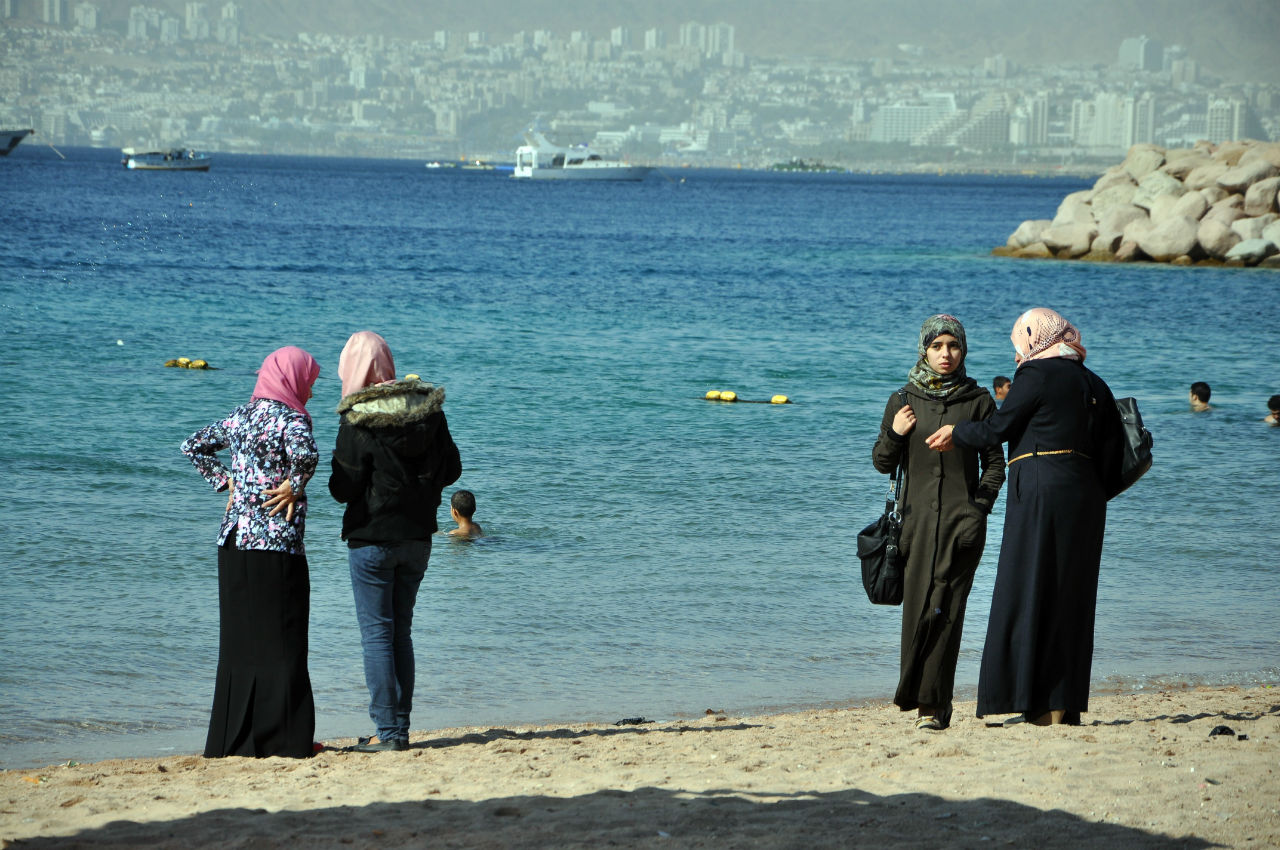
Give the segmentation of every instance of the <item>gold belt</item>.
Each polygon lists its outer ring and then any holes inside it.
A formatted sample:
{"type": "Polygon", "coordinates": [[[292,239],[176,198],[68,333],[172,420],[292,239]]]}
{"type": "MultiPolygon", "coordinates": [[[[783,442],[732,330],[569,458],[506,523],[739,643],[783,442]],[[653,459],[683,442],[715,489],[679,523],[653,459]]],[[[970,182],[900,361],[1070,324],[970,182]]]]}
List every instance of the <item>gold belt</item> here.
{"type": "Polygon", "coordinates": [[[1081,452],[1070,449],[1062,450],[1036,451],[1025,453],[1016,457],[1012,458],[1007,462],[1007,466],[1011,466],[1015,462],[1031,457],[1058,455],[1077,454],[1086,459],[1091,459],[1091,457],[1081,452]]]}

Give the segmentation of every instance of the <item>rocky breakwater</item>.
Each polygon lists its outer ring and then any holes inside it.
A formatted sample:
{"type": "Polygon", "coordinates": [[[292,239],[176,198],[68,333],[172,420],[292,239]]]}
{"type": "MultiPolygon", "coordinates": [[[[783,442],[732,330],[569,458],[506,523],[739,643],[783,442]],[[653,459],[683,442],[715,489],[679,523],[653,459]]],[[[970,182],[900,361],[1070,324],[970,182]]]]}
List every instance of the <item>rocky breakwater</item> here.
{"type": "Polygon", "coordinates": [[[1063,199],[1053,220],[1025,220],[995,254],[1015,257],[1073,259],[1093,261],[1155,261],[1181,265],[1204,264],[1280,268],[1280,143],[1244,141],[1215,144],[1201,142],[1192,148],[1168,150],[1152,145],[1134,145],[1124,162],[1107,170],[1089,190],[1072,193],[1063,199]]]}

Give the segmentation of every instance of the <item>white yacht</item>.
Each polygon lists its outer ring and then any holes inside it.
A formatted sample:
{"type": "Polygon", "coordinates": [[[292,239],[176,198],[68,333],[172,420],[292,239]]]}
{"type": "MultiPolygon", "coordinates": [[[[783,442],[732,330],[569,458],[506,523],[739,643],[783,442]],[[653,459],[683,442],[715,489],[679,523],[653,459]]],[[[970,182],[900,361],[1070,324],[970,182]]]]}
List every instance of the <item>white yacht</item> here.
{"type": "Polygon", "coordinates": [[[619,180],[642,181],[652,168],[648,166],[636,166],[614,160],[607,160],[594,153],[587,146],[561,147],[550,143],[541,132],[534,131],[525,132],[526,144],[517,148],[513,177],[527,179],[619,180]]]}

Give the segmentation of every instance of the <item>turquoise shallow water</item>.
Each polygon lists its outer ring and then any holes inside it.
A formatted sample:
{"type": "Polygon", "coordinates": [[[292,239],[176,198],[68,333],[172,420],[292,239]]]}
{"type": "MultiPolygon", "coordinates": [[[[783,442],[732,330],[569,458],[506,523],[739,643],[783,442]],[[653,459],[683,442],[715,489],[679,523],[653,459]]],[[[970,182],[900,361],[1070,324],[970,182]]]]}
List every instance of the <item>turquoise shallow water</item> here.
{"type": "MultiPolygon", "coordinates": [[[[447,413],[489,538],[469,544],[438,538],[418,604],[416,728],[689,716],[710,708],[750,711],[888,697],[896,681],[898,612],[867,605],[858,580],[853,538],[882,505],[882,481],[868,462],[883,403],[911,366],[920,320],[943,309],[967,323],[970,375],[1012,374],[1007,328],[1020,310],[1043,302],[1083,328],[1091,365],[1119,395],[1137,395],[1156,440],[1156,468],[1111,507],[1100,591],[1094,674],[1098,688],[1280,679],[1275,517],[1280,493],[1268,478],[1280,449],[1280,431],[1259,423],[1276,385],[1263,345],[1280,315],[1278,277],[1266,271],[1020,263],[987,256],[1023,218],[1050,216],[1062,196],[1084,185],[1072,180],[679,172],[628,185],[533,185],[490,175],[429,173],[416,162],[221,156],[209,174],[128,174],[108,152],[20,149],[0,165],[0,199],[13,214],[0,249],[0,384],[8,415],[0,453],[4,490],[4,624],[0,632],[0,766],[200,749],[217,658],[214,541],[221,504],[176,449],[184,437],[248,397],[255,367],[274,346],[301,344],[324,366],[311,407],[323,455],[336,435],[337,353],[352,330],[373,328],[390,340],[399,368],[447,386],[447,413]],[[715,405],[699,400],[708,389],[734,389],[747,399],[787,393],[796,405],[715,405]],[[1190,381],[1212,384],[1214,412],[1186,412],[1190,381]],[[162,369],[168,357],[208,358],[218,372],[162,369]]],[[[313,586],[310,662],[321,738],[366,733],[363,676],[336,506],[314,485],[307,539],[313,586]]],[[[1003,505],[997,507],[970,607],[957,682],[972,694],[999,542],[1003,505]]]]}

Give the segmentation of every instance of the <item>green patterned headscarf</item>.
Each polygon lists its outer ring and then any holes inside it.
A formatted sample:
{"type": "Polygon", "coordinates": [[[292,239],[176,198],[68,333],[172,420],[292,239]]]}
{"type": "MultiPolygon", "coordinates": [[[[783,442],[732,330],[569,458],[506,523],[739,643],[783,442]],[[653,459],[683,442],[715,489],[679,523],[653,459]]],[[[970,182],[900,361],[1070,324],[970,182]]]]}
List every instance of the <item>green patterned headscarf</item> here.
{"type": "Polygon", "coordinates": [[[907,380],[931,398],[943,399],[968,382],[964,361],[967,356],[967,343],[964,328],[959,319],[947,314],[937,314],[926,319],[921,328],[918,346],[919,360],[909,373],[907,380]],[[961,363],[951,374],[943,375],[929,365],[926,355],[929,346],[940,334],[951,334],[958,340],[962,353],[961,363]]]}

